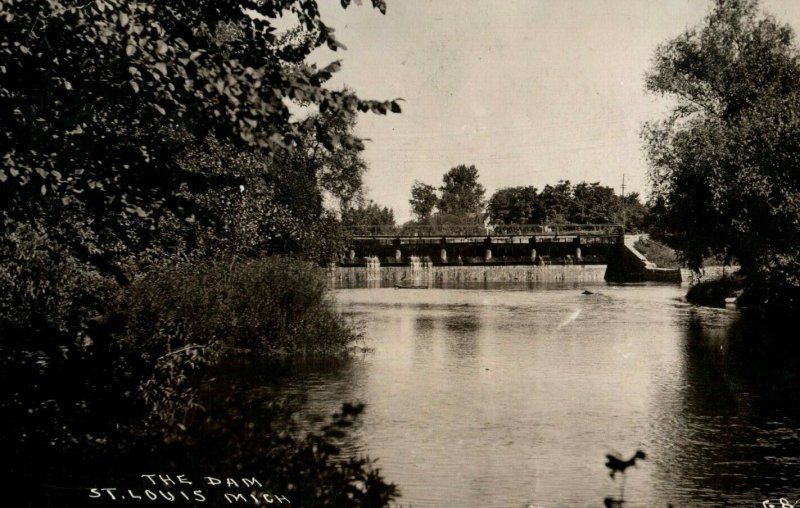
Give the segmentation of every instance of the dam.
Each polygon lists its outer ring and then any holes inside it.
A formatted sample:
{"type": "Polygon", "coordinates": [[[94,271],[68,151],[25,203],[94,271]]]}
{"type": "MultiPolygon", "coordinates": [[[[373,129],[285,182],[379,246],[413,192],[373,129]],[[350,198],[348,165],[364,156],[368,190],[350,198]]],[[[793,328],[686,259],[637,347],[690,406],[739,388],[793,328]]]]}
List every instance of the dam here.
{"type": "Polygon", "coordinates": [[[446,282],[475,281],[593,281],[604,280],[614,282],[647,281],[682,282],[681,270],[658,268],[633,247],[639,235],[626,235],[622,224],[520,224],[492,226],[474,225],[422,226],[354,226],[349,229],[348,247],[339,260],[328,265],[329,276],[341,280],[379,280],[397,283],[404,281],[446,282]]]}

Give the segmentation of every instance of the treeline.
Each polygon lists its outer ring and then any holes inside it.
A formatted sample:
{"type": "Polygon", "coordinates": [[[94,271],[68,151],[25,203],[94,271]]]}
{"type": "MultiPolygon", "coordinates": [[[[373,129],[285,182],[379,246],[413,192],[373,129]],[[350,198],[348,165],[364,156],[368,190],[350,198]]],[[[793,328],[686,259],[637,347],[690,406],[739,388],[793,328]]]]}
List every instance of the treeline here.
{"type": "Polygon", "coordinates": [[[628,231],[641,231],[646,226],[648,218],[648,208],[640,201],[638,193],[631,193],[624,196],[617,195],[612,187],[602,186],[597,182],[591,183],[581,182],[574,185],[569,181],[561,181],[554,185],[547,185],[540,191],[531,186],[503,188],[494,193],[488,202],[487,211],[490,221],[497,224],[539,223],[608,224],[625,224],[628,231]]]}
{"type": "Polygon", "coordinates": [[[639,193],[631,193],[624,196],[617,195],[613,188],[595,183],[582,182],[575,184],[562,180],[553,185],[547,185],[540,191],[532,186],[507,187],[499,189],[486,201],[484,188],[479,182],[478,170],[473,166],[458,165],[444,174],[440,188],[416,181],[412,187],[410,203],[415,224],[481,224],[487,221],[492,224],[561,224],[565,223],[584,224],[625,224],[628,231],[641,231],[649,225],[649,208],[640,201],[639,193]]]}

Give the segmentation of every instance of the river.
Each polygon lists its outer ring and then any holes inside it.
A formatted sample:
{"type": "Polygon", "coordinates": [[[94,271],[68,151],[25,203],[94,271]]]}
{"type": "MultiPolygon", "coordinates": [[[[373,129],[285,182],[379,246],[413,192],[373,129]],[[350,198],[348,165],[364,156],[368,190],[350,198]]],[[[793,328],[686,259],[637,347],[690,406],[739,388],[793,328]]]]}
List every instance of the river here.
{"type": "Polygon", "coordinates": [[[621,476],[611,479],[604,464],[607,452],[629,457],[639,448],[648,455],[625,473],[625,506],[760,506],[768,498],[778,507],[781,496],[793,504],[800,496],[800,422],[797,356],[751,348],[758,329],[736,310],[697,308],[682,301],[687,286],[650,284],[619,285],[538,283],[422,289],[362,288],[335,289],[332,296],[340,312],[360,323],[369,352],[349,361],[323,367],[297,367],[285,380],[285,389],[306,396],[300,418],[309,421],[334,411],[344,400],[366,402],[366,414],[355,432],[352,452],[376,457],[385,477],[400,486],[404,506],[515,507],[602,506],[604,497],[620,495],[621,476]]]}

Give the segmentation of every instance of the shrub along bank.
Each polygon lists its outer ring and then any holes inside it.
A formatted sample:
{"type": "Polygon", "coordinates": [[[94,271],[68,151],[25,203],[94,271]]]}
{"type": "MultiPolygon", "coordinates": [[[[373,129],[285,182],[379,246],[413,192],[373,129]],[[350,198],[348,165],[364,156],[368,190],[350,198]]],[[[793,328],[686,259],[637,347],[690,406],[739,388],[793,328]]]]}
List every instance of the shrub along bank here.
{"type": "MultiPolygon", "coordinates": [[[[366,458],[339,457],[340,450],[363,407],[349,405],[312,433],[297,433],[290,423],[291,401],[231,384],[220,376],[226,364],[244,359],[347,354],[359,337],[335,312],[326,295],[324,276],[315,266],[278,256],[246,261],[212,261],[159,268],[134,279],[130,285],[118,288],[81,266],[46,258],[36,246],[16,251],[0,272],[0,333],[3,338],[0,348],[0,414],[7,430],[0,436],[4,466],[3,488],[29,492],[28,506],[88,506],[99,491],[98,507],[108,504],[113,494],[95,488],[140,489],[149,488],[139,475],[148,473],[257,478],[261,485],[240,492],[285,495],[296,506],[384,506],[397,496],[396,486],[387,483],[366,458]]],[[[223,504],[222,490],[205,490],[209,505],[223,504]]],[[[166,488],[178,497],[181,485],[166,488]]]]}
{"type": "Polygon", "coordinates": [[[352,330],[342,323],[327,297],[326,282],[320,269],[315,265],[281,257],[269,257],[255,260],[204,262],[177,266],[151,272],[135,281],[122,293],[117,310],[129,323],[123,336],[126,342],[140,341],[138,346],[159,356],[187,346],[220,342],[229,350],[244,350],[261,356],[338,354],[348,350],[355,338],[352,330]]]}
{"type": "Polygon", "coordinates": [[[727,299],[736,297],[742,294],[744,282],[743,278],[737,274],[733,274],[719,279],[700,282],[691,286],[686,295],[687,301],[700,305],[720,307],[725,305],[727,299]]]}
{"type": "Polygon", "coordinates": [[[762,322],[771,327],[784,327],[790,323],[800,307],[800,293],[797,288],[797,281],[788,274],[778,271],[774,272],[743,273],[741,270],[733,274],[718,279],[701,282],[690,287],[686,297],[690,303],[709,306],[723,306],[727,301],[734,301],[738,307],[759,314],[764,318],[762,322]]]}

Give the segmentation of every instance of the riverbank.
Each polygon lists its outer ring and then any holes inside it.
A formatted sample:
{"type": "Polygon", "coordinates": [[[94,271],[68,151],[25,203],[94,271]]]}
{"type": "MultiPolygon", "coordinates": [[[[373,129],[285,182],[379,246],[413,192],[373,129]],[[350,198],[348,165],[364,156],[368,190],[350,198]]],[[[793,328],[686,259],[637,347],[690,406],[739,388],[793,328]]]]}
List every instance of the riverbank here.
{"type": "Polygon", "coordinates": [[[800,291],[791,279],[774,274],[750,274],[746,276],[739,271],[729,268],[723,276],[714,278],[706,276],[703,280],[691,286],[686,296],[688,302],[698,305],[717,307],[734,304],[740,308],[760,314],[770,326],[785,326],[796,314],[800,300],[800,291]]]}
{"type": "MultiPolygon", "coordinates": [[[[299,506],[389,505],[398,492],[365,458],[342,460],[341,443],[347,441],[364,407],[358,404],[340,404],[333,415],[308,430],[298,431],[291,416],[299,404],[267,390],[242,389],[242,363],[257,362],[285,365],[294,360],[349,358],[353,351],[364,352],[360,335],[349,320],[338,314],[329,297],[324,272],[315,265],[279,256],[244,260],[230,259],[166,265],[138,275],[131,284],[110,289],[103,301],[74,299],[86,277],[61,278],[38,292],[25,292],[29,279],[0,277],[6,295],[25,297],[40,309],[62,294],[67,302],[61,313],[34,314],[20,305],[14,314],[0,304],[0,329],[5,339],[0,347],[0,368],[3,380],[0,399],[0,415],[8,424],[0,444],[6,452],[3,464],[10,473],[0,481],[0,487],[28,493],[28,506],[85,506],[87,499],[114,498],[103,489],[95,492],[72,485],[123,485],[137,491],[142,471],[157,471],[166,463],[189,478],[243,476],[260,479],[259,492],[279,494],[299,506]],[[51,323],[65,323],[76,328],[59,331],[51,323]]],[[[60,275],[70,267],[44,265],[39,275],[60,275]]],[[[215,507],[221,502],[211,488],[203,494],[215,507]]]]}
{"type": "Polygon", "coordinates": [[[728,303],[735,303],[742,294],[744,285],[744,279],[737,273],[733,273],[713,278],[707,278],[691,285],[686,295],[686,299],[690,303],[703,306],[720,307],[724,306],[728,303]]]}

